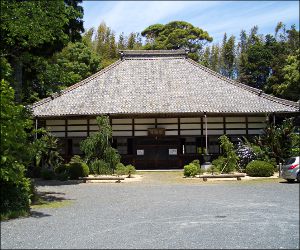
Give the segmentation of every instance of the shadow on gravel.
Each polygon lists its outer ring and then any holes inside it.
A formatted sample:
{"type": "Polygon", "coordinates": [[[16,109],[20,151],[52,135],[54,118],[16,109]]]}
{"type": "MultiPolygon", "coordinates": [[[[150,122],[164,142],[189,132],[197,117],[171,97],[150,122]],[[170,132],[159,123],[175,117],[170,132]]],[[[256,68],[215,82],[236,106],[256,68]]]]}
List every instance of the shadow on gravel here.
{"type": "Polygon", "coordinates": [[[45,213],[34,211],[30,211],[30,215],[28,216],[35,218],[40,218],[52,216],[50,215],[45,213]]]}
{"type": "Polygon", "coordinates": [[[295,181],[293,182],[283,181],[278,182],[282,184],[295,185],[299,184],[299,182],[295,181]]]}
{"type": "Polygon", "coordinates": [[[35,179],[32,179],[36,187],[37,186],[55,186],[70,185],[74,185],[79,184],[84,182],[81,180],[70,180],[66,181],[52,180],[35,179]]]}
{"type": "Polygon", "coordinates": [[[65,193],[59,192],[44,192],[38,191],[37,193],[42,201],[48,202],[61,201],[66,200],[70,200],[68,199],[67,199],[61,196],[61,195],[65,195],[65,193]]]}

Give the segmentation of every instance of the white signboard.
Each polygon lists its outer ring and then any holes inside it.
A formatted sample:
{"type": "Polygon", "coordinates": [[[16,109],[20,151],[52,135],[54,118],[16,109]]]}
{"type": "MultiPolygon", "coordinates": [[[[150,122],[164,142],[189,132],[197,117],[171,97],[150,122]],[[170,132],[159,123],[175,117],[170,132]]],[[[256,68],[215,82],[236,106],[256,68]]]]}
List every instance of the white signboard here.
{"type": "Polygon", "coordinates": [[[177,149],[169,149],[169,155],[177,155],[177,149]]]}
{"type": "Polygon", "coordinates": [[[144,150],[142,149],[138,150],[137,151],[137,155],[144,155],[144,150]]]}

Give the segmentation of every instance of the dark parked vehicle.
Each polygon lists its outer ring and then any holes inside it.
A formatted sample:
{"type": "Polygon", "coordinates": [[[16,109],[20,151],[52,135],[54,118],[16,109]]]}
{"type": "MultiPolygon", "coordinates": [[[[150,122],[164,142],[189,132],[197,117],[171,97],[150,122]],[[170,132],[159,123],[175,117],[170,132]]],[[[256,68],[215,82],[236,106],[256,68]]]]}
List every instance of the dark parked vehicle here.
{"type": "Polygon", "coordinates": [[[296,157],[292,157],[286,160],[286,161],[282,167],[281,172],[281,178],[285,179],[289,182],[294,182],[294,181],[296,178],[298,182],[300,182],[299,159],[300,157],[298,156],[296,157]]]}

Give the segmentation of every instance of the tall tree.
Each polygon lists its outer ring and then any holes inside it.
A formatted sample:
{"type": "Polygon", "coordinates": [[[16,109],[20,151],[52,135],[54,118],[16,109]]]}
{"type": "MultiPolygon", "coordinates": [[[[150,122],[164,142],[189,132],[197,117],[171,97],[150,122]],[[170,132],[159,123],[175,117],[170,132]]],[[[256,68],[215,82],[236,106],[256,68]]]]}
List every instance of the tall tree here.
{"type": "Polygon", "coordinates": [[[123,32],[119,35],[118,44],[117,46],[119,50],[124,50],[126,47],[126,40],[123,32]]]}
{"type": "Polygon", "coordinates": [[[220,50],[219,45],[213,45],[211,51],[211,69],[215,71],[216,72],[220,72],[220,50]]]}
{"type": "Polygon", "coordinates": [[[30,146],[29,138],[27,131],[32,128],[32,121],[28,112],[23,105],[16,105],[14,101],[14,90],[8,83],[3,80],[2,79],[0,92],[1,96],[1,125],[0,134],[1,132],[0,141],[1,139],[0,148],[1,160],[0,177],[1,188],[0,203],[0,210],[1,218],[7,214],[20,213],[26,214],[29,210],[30,188],[30,184],[29,179],[25,178],[25,166],[30,162],[30,146]]]}
{"type": "Polygon", "coordinates": [[[232,36],[227,40],[227,37],[226,32],[224,35],[222,49],[222,66],[221,73],[225,76],[231,78],[233,78],[234,72],[235,68],[234,70],[235,64],[234,66],[235,60],[235,38],[236,37],[232,36]]]}
{"type": "Polygon", "coordinates": [[[100,69],[100,59],[98,55],[88,46],[81,42],[74,43],[69,43],[61,52],[56,54],[52,59],[46,62],[39,72],[38,79],[45,87],[50,86],[52,87],[44,89],[44,95],[48,95],[52,93],[51,92],[59,90],[71,85],[91,75],[100,69]]]}
{"type": "Polygon", "coordinates": [[[200,63],[206,67],[211,68],[211,54],[210,47],[206,47],[204,52],[202,56],[201,55],[200,63]]]}
{"type": "Polygon", "coordinates": [[[0,28],[2,37],[1,42],[1,57],[5,57],[12,66],[13,72],[14,86],[16,93],[16,99],[21,102],[22,96],[22,85],[25,80],[23,75],[24,67],[29,69],[32,57],[37,56],[51,56],[54,52],[59,51],[66,45],[69,40],[74,40],[80,37],[80,31],[84,29],[80,21],[82,17],[82,9],[77,5],[81,1],[66,1],[60,0],[46,1],[48,0],[32,1],[4,0],[1,3],[1,21],[0,28]]]}
{"type": "Polygon", "coordinates": [[[300,51],[299,49],[296,51],[296,55],[292,55],[288,56],[287,61],[286,59],[287,62],[283,69],[284,75],[284,81],[276,90],[276,94],[285,98],[295,101],[299,101],[300,99],[300,83],[299,85],[300,79],[300,51]]]}
{"type": "Polygon", "coordinates": [[[93,28],[91,28],[83,34],[82,38],[82,42],[89,47],[93,49],[94,49],[93,37],[95,33],[95,29],[93,28]]]}
{"type": "Polygon", "coordinates": [[[174,21],[165,25],[159,24],[151,25],[141,32],[142,36],[146,37],[148,42],[145,46],[145,49],[185,49],[190,52],[189,57],[197,61],[199,60],[199,53],[205,44],[212,41],[212,37],[210,37],[208,33],[200,28],[195,27],[191,24],[187,22],[181,21],[174,21]]]}

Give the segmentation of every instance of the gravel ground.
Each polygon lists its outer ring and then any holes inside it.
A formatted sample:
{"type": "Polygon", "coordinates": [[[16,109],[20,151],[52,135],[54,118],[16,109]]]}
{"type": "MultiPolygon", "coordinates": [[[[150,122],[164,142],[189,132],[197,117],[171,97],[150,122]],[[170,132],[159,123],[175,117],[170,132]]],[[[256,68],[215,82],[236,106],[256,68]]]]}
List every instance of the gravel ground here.
{"type": "Polygon", "coordinates": [[[1,249],[14,248],[30,249],[53,248],[75,249],[118,248],[180,248],[184,249],[223,248],[239,249],[244,248],[299,249],[299,183],[288,184],[283,181],[263,182],[248,181],[244,182],[233,181],[210,183],[177,183],[167,174],[145,174],[143,181],[126,183],[85,183],[65,185],[44,184],[38,187],[39,191],[64,199],[71,200],[65,206],[54,208],[34,208],[30,217],[1,222],[1,249]]]}

